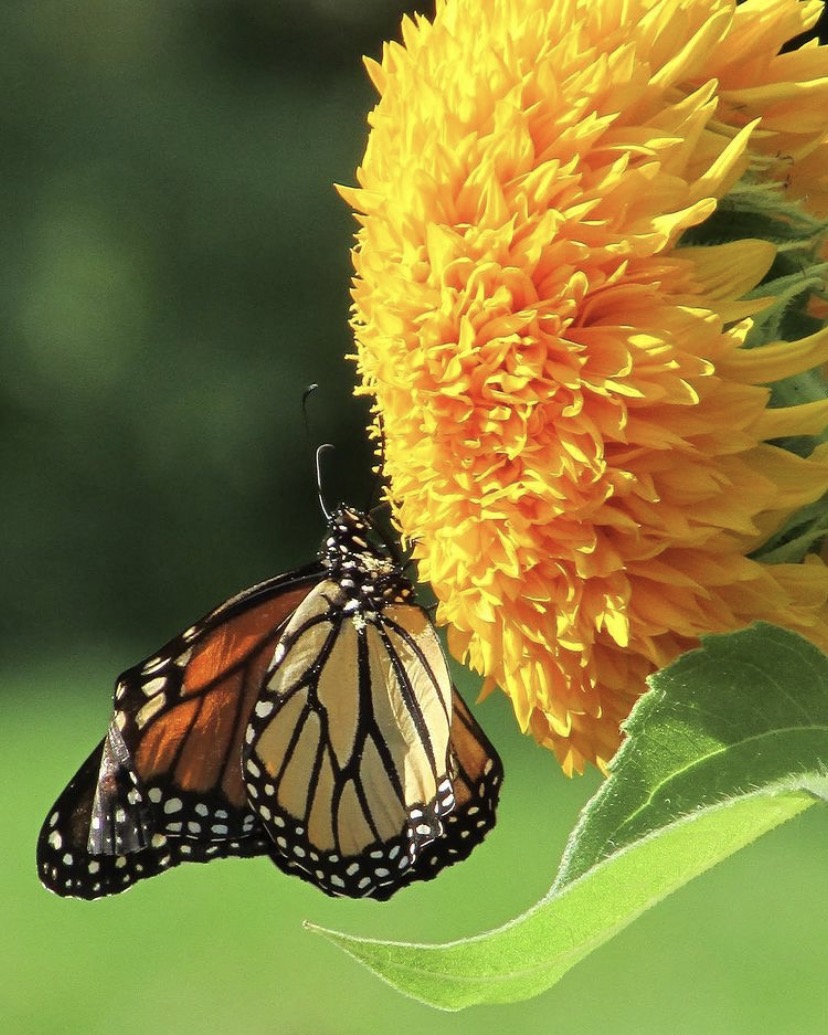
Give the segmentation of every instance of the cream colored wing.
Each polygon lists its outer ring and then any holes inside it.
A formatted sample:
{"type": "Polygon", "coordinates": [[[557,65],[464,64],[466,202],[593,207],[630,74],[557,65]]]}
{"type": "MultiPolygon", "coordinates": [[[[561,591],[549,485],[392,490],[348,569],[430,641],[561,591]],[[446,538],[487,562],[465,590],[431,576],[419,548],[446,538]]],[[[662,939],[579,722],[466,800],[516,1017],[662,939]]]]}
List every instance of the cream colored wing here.
{"type": "Polygon", "coordinates": [[[289,621],[267,675],[247,731],[243,767],[249,800],[275,843],[279,865],[310,880],[330,894],[388,896],[430,843],[443,834],[445,818],[455,805],[450,770],[450,746],[452,686],[439,639],[424,609],[409,603],[391,604],[379,611],[349,610],[341,589],[333,581],[324,581],[310,593],[289,621]]]}

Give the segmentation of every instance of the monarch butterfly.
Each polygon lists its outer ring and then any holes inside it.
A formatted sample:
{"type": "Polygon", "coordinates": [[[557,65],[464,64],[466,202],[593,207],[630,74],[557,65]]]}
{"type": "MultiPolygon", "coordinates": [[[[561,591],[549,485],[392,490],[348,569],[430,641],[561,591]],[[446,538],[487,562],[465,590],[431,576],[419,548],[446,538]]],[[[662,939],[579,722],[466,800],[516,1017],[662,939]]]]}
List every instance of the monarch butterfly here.
{"type": "Polygon", "coordinates": [[[467,856],[493,826],[503,771],[499,756],[452,685],[444,654],[428,613],[414,602],[412,584],[365,514],[342,506],[333,513],[318,561],[250,588],[214,610],[116,681],[113,718],[106,734],[51,809],[38,840],[38,872],[43,884],[58,895],[91,899],[114,894],[182,862],[206,862],[219,857],[267,855],[283,871],[297,875],[329,894],[385,900],[412,881],[432,879],[441,870],[467,856]]]}

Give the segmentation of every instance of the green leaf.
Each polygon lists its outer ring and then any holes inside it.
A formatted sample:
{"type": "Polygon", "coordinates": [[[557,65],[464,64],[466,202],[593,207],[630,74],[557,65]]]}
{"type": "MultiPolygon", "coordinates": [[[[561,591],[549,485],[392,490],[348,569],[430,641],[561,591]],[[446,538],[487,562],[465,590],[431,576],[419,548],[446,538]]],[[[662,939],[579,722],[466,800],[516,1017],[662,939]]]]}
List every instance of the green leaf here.
{"type": "Polygon", "coordinates": [[[586,807],[569,840],[558,875],[548,895],[529,912],[501,928],[473,938],[443,945],[416,945],[367,939],[313,927],[399,990],[435,1007],[454,1010],[473,1004],[510,1002],[536,995],[553,985],[567,970],[665,896],[770,829],[800,813],[828,792],[828,659],[811,644],[792,633],[762,623],[736,634],[705,637],[700,649],[688,653],[651,680],[652,688],[639,702],[626,724],[627,738],[612,767],[612,775],[586,807]]]}
{"type": "Polygon", "coordinates": [[[828,536],[828,493],[817,501],[798,510],[753,556],[761,560],[764,564],[799,563],[807,553],[828,536]]]}

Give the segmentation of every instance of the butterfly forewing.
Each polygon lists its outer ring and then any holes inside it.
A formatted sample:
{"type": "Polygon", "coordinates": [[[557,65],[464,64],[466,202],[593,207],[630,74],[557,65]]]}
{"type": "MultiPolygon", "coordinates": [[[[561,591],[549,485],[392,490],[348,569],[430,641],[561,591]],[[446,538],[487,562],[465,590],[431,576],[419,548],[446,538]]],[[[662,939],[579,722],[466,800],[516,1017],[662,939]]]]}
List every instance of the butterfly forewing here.
{"type": "Polygon", "coordinates": [[[244,725],[254,705],[285,620],[309,590],[305,584],[254,604],[246,610],[217,624],[212,623],[188,645],[181,643],[165,654],[166,664],[151,659],[151,665],[129,671],[119,682],[127,689],[122,710],[116,701],[115,723],[123,722],[123,739],[148,790],[160,822],[167,833],[200,836],[208,831],[208,820],[218,827],[217,836],[238,836],[248,833],[253,824],[244,789],[239,764],[244,725]]]}
{"type": "MultiPolygon", "coordinates": [[[[449,745],[452,726],[452,687],[441,644],[426,612],[411,602],[412,588],[397,569],[372,554],[364,541],[345,555],[351,560],[346,576],[321,582],[298,608],[285,629],[245,737],[244,770],[249,798],[277,847],[276,864],[307,879],[329,894],[386,898],[404,884],[433,875],[420,864],[430,845],[444,836],[447,819],[455,809],[454,770],[459,771],[449,745]],[[388,574],[384,593],[377,587],[388,574]]],[[[455,860],[447,854],[443,866],[455,860]]]]}

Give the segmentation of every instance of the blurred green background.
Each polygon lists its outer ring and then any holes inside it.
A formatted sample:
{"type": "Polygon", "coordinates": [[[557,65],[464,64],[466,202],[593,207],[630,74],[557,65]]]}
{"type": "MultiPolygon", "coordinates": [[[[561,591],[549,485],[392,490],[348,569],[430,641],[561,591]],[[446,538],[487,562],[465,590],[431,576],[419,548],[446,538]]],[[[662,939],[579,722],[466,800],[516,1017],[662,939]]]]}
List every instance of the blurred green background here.
{"type": "MultiPolygon", "coordinates": [[[[39,888],[32,859],[38,827],[55,797],[106,727],[113,677],[237,589],[312,558],[323,530],[299,399],[309,381],[322,386],[310,409],[311,440],[337,444],[324,472],[327,497],[366,506],[372,483],[363,404],[353,400],[347,321],[352,219],[330,184],[354,181],[373,95],[359,61],[396,33],[402,4],[388,0],[79,0],[0,6],[2,277],[2,421],[4,596],[2,615],[0,1027],[10,1033],[344,1033],[613,1031],[622,1032],[824,1032],[828,995],[823,966],[828,917],[825,816],[817,809],[698,881],[643,918],[543,996],[527,1004],[444,1015],[404,1000],[300,925],[303,919],[366,934],[418,940],[448,939],[490,928],[531,906],[550,884],[566,835],[598,779],[565,781],[550,756],[516,733],[506,700],[494,697],[477,711],[505,758],[507,778],[499,827],[468,862],[384,904],[333,901],[257,859],[180,868],[121,897],[91,904],[59,900],[39,888]]],[[[478,683],[467,676],[460,685],[472,700],[478,683]]]]}

